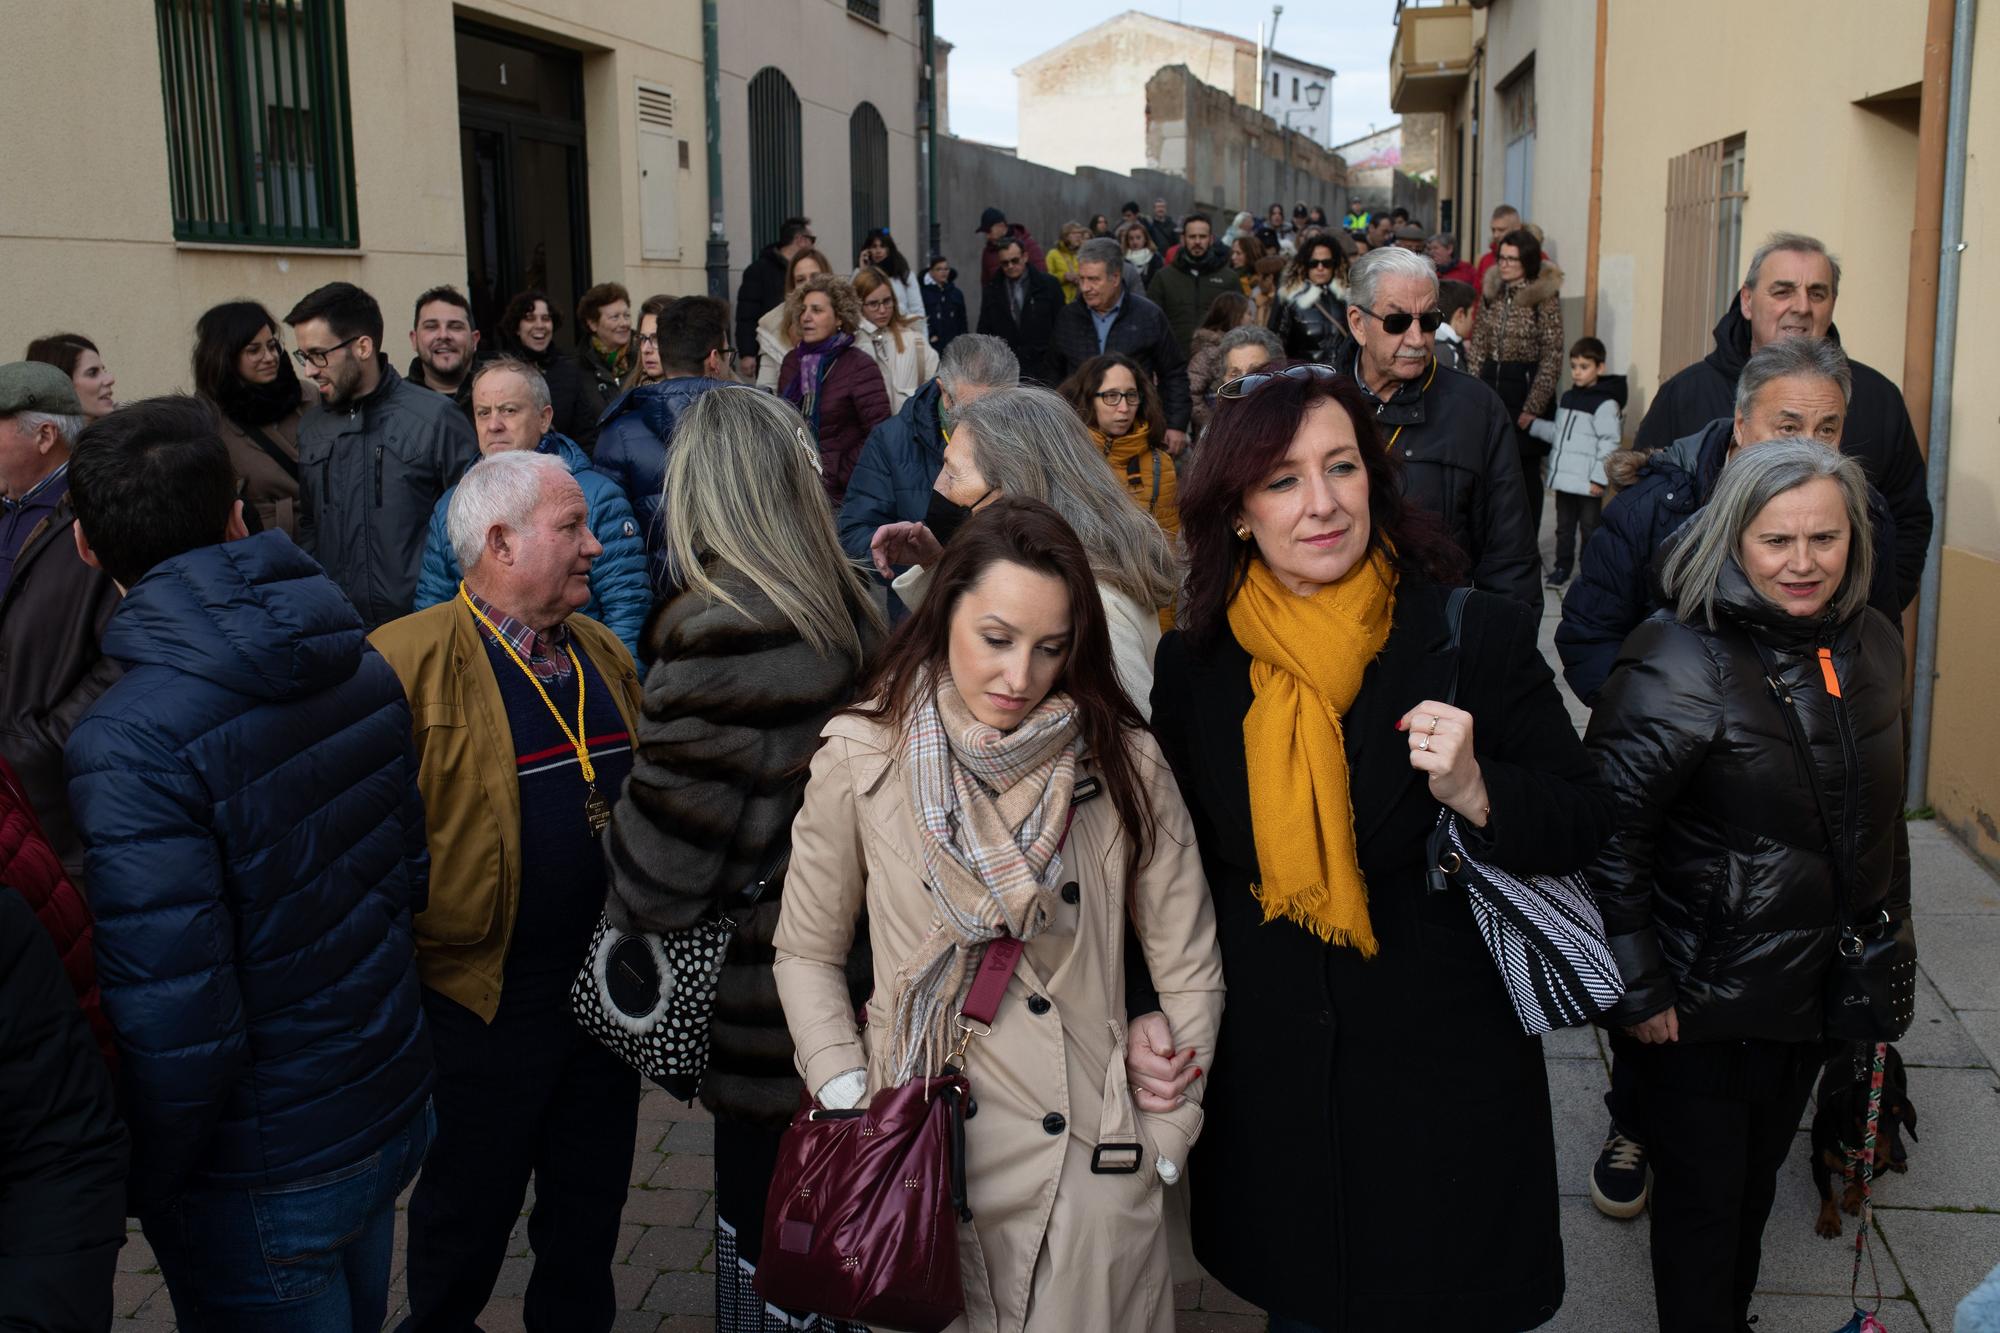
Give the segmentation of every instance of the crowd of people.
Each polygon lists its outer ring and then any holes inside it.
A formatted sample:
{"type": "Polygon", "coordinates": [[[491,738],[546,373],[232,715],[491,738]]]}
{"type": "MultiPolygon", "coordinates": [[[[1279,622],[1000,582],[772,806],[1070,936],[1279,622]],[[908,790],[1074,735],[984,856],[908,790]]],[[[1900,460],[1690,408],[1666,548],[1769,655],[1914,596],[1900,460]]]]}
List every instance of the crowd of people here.
{"type": "Polygon", "coordinates": [[[490,331],[448,285],[417,297],[401,374],[375,297],[336,281],[273,313],[235,300],[194,321],[191,392],[119,402],[101,351],[80,334],[41,337],[0,373],[0,1175],[0,1326],[104,1328],[127,1216],[139,1219],[184,1329],[378,1329],[388,1309],[395,1199],[408,1186],[407,1301],[412,1333],[476,1328],[530,1188],[528,1328],[605,1330],[643,1079],[582,1017],[590,996],[616,992],[611,945],[727,930],[700,1032],[634,1027],[707,1053],[698,1096],[714,1117],[716,1324],[728,1333],[803,1327],[759,1294],[767,1244],[802,1245],[770,1194],[795,1111],[842,1114],[956,1061],[974,1090],[962,1133],[964,1330],[1172,1329],[1178,1251],[1271,1316],[1271,1329],[1528,1329],[1554,1316],[1566,1287],[1545,1065],[1462,892],[1440,887],[1435,829],[1499,875],[1585,877],[1624,991],[1602,1016],[1616,1058],[1591,1197],[1611,1217],[1646,1212],[1662,1328],[1744,1329],[1778,1170],[1830,1042],[1822,996],[1854,921],[1910,916],[1901,793],[1901,617],[1921,577],[1931,520],[1909,418],[1891,381],[1845,355],[1833,324],[1841,266],[1814,238],[1781,232],[1755,251],[1709,357],[1661,386],[1626,449],[1626,388],[1598,338],[1568,339],[1547,237],[1504,206],[1476,263],[1402,214],[1169,215],[1164,199],[1062,227],[1049,250],[997,207],[981,218],[977,325],[942,254],[919,270],[877,229],[843,276],[799,216],[747,266],[735,304],[593,286],[570,313],[524,290],[490,331]],[[1579,737],[1536,639],[1545,596],[1562,589],[1562,679],[1592,713],[1579,737]],[[964,1018],[975,973],[1013,956],[991,1023],[964,1018]],[[1554,491],[1554,561],[1541,561],[1542,496],[1554,491]]]}

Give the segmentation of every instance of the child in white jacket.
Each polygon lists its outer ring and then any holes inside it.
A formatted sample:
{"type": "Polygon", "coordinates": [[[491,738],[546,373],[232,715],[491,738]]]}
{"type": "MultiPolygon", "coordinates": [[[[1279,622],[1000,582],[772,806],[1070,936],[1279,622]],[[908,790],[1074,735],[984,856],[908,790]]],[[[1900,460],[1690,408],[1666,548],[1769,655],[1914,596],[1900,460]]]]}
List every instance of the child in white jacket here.
{"type": "Polygon", "coordinates": [[[1551,587],[1561,587],[1570,577],[1576,553],[1597,528],[1606,480],[1604,466],[1608,457],[1620,447],[1626,378],[1602,374],[1606,353],[1603,343],[1594,337],[1582,337],[1569,350],[1573,386],[1563,395],[1553,421],[1538,419],[1530,424],[1531,435],[1553,446],[1549,466],[1549,484],[1556,496],[1555,563],[1545,582],[1551,587]]]}

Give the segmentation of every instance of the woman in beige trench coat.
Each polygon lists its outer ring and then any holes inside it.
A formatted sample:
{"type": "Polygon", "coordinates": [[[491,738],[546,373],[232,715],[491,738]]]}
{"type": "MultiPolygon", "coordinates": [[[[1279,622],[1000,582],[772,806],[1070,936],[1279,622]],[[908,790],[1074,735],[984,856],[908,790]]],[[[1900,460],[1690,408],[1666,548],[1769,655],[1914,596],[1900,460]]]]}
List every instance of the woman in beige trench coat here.
{"type": "Polygon", "coordinates": [[[872,689],[880,709],[845,713],[829,722],[793,832],[793,852],[776,936],[776,982],[807,1087],[827,1106],[851,1105],[916,1073],[935,1074],[944,1052],[931,1024],[956,1014],[984,940],[1005,929],[1027,943],[988,1035],[973,1042],[966,1065],[977,1109],[965,1125],[971,1225],[959,1231],[966,1312],[951,1328],[969,1333],[1071,1333],[1075,1330],[1172,1330],[1174,1301],[1161,1199],[1199,1131],[1204,1080],[1196,1077],[1172,1111],[1140,1114],[1125,1081],[1124,955],[1129,922],[1177,1035],[1199,1067],[1209,1061],[1224,997],[1214,921],[1189,817],[1157,746],[1117,686],[1102,609],[1080,544],[1054,511],[1036,501],[1002,499],[975,515],[944,550],[925,601],[891,643],[872,689]],[[1018,782],[995,781],[978,756],[1037,741],[1066,715],[1077,720],[1066,747],[1029,757],[1018,782]],[[858,1030],[843,971],[865,910],[875,985],[858,1030]],[[1000,869],[961,875],[938,831],[951,842],[1003,860],[1018,844],[1032,877],[1011,882],[1000,869]],[[928,957],[945,961],[937,1014],[906,1004],[928,957]],[[959,764],[964,805],[939,818],[934,769],[959,764]],[[1124,1175],[1092,1171],[1121,1157],[1140,1168],[1124,1175]],[[1040,830],[1023,805],[1039,798],[1049,808],[1040,830]],[[985,926],[969,940],[955,932],[969,914],[985,926]],[[1066,829],[1053,863],[1035,860],[1066,829]],[[981,839],[1003,815],[1004,843],[981,839]]]}

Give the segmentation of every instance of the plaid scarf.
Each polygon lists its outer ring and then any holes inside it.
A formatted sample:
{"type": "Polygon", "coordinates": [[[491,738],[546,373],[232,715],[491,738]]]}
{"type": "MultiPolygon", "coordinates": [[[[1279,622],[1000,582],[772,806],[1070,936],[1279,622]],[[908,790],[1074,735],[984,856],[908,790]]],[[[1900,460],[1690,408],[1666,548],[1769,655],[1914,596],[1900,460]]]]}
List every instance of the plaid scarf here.
{"type": "Polygon", "coordinates": [[[903,755],[935,907],[932,929],[897,969],[889,1049],[876,1052],[876,1087],[891,1087],[937,1068],[950,1041],[953,1019],[985,943],[1005,933],[1026,941],[1037,936],[1048,923],[1061,875],[1060,851],[1082,743],[1075,705],[1067,694],[1051,694],[1012,732],[1002,732],[975,719],[947,672],[940,671],[931,685],[921,688],[905,730],[903,755]]]}

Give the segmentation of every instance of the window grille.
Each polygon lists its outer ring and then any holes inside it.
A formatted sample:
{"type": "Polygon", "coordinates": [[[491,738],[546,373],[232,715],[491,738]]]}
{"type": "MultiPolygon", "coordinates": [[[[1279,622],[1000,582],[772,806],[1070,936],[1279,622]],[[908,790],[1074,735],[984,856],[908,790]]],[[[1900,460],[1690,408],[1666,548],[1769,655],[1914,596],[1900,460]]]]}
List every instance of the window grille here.
{"type": "Polygon", "coordinates": [[[850,118],[850,164],[853,243],[857,251],[863,238],[870,229],[890,226],[890,201],[888,147],[886,126],[876,107],[865,101],[856,106],[850,118]]]}
{"type": "Polygon", "coordinates": [[[166,126],[174,235],[178,240],[342,247],[358,246],[343,0],[155,0],[166,126]]]}
{"type": "Polygon", "coordinates": [[[847,8],[849,12],[872,23],[881,23],[881,6],[878,0],[847,0],[847,8]]]}
{"type": "Polygon", "coordinates": [[[800,101],[787,77],[775,67],[764,67],[749,80],[748,91],[752,205],[753,253],[778,239],[778,230],[786,218],[803,214],[800,101]]]}
{"type": "Polygon", "coordinates": [[[1739,136],[1701,146],[1668,162],[1660,375],[1663,380],[1705,355],[1712,341],[1712,328],[1740,284],[1742,213],[1746,198],[1744,137],[1739,136]]]}

